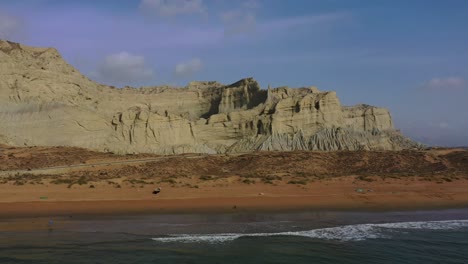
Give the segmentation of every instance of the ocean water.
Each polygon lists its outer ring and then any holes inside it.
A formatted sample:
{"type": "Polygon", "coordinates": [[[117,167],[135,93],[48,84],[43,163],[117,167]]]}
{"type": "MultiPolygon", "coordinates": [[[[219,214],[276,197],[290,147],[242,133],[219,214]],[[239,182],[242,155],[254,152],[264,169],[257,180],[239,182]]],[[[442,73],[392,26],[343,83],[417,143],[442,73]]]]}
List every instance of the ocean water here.
{"type": "Polygon", "coordinates": [[[233,214],[169,215],[60,219],[54,219],[47,230],[30,232],[0,232],[0,263],[243,263],[437,263],[468,263],[468,210],[464,209],[457,210],[371,213],[367,212],[312,212],[265,214],[239,213],[233,214]]]}

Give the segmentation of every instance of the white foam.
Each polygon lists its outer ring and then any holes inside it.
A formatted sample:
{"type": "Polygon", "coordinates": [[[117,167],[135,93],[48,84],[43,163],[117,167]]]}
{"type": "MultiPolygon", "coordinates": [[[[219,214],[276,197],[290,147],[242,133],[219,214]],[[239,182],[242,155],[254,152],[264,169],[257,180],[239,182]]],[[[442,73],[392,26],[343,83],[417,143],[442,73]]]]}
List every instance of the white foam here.
{"type": "Polygon", "coordinates": [[[185,234],[171,235],[167,237],[163,237],[153,238],[154,241],[162,242],[197,243],[205,242],[206,243],[219,243],[231,241],[243,237],[256,237],[279,236],[298,236],[318,239],[348,241],[356,241],[370,239],[383,238],[387,237],[389,230],[394,231],[405,229],[445,230],[449,230],[468,227],[468,220],[450,220],[446,221],[434,221],[412,222],[389,223],[379,224],[366,224],[350,225],[304,231],[268,233],[232,233],[210,234],[185,234]]]}

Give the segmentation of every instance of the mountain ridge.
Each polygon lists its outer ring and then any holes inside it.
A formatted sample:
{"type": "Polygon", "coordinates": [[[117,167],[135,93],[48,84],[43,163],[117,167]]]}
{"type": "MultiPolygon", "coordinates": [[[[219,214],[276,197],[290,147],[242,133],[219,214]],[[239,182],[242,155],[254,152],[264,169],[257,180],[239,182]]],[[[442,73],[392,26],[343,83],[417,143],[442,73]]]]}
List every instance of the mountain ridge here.
{"type": "Polygon", "coordinates": [[[387,109],[368,105],[342,106],[334,91],[321,92],[316,87],[296,88],[283,87],[263,89],[253,78],[242,79],[232,84],[226,85],[214,81],[204,82],[195,81],[182,88],[164,86],[118,89],[91,81],[65,61],[55,48],[37,48],[0,40],[0,143],[15,146],[71,146],[118,153],[145,153],[168,154],[195,153],[229,153],[265,150],[397,150],[420,147],[420,145],[406,138],[394,129],[391,115],[387,109]]]}

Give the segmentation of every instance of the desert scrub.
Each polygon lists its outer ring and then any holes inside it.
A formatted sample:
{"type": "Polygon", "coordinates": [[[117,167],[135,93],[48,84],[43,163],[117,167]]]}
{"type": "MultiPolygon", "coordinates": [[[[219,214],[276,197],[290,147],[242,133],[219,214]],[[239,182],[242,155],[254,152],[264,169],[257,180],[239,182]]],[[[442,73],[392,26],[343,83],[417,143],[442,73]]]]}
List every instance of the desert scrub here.
{"type": "Polygon", "coordinates": [[[312,174],[301,171],[297,172],[296,171],[295,176],[301,177],[304,177],[315,176],[315,174],[312,174]]]}
{"type": "Polygon", "coordinates": [[[435,180],[435,177],[424,176],[424,177],[421,178],[421,177],[418,178],[422,181],[427,181],[431,182],[431,181],[435,180]]]}
{"type": "Polygon", "coordinates": [[[250,172],[252,173],[248,173],[241,176],[241,177],[246,178],[261,178],[265,176],[265,174],[261,172],[250,172]]]}
{"type": "Polygon", "coordinates": [[[76,182],[76,184],[83,185],[87,184],[88,183],[88,179],[84,176],[81,176],[76,182]]]}
{"type": "Polygon", "coordinates": [[[15,175],[11,175],[2,179],[1,183],[5,184],[11,181],[12,181],[14,185],[24,185],[29,183],[30,184],[37,184],[41,183],[42,179],[48,177],[48,175],[35,175],[27,173],[26,174],[22,174],[16,173],[15,175]]]}
{"type": "Polygon", "coordinates": [[[68,184],[68,186],[66,187],[70,188],[74,185],[76,184],[80,185],[84,185],[88,184],[89,180],[85,176],[81,176],[78,178],[56,178],[49,182],[52,184],[68,184]]]}
{"type": "Polygon", "coordinates": [[[169,178],[170,179],[163,179],[158,183],[168,183],[172,185],[178,184],[177,183],[177,181],[173,179],[169,178]]]}
{"type": "Polygon", "coordinates": [[[25,181],[17,180],[14,182],[14,185],[21,186],[19,185],[24,185],[26,182],[25,181]]]}
{"type": "Polygon", "coordinates": [[[249,179],[246,179],[242,180],[242,183],[249,184],[254,184],[257,182],[254,180],[249,179]]]}
{"type": "Polygon", "coordinates": [[[69,184],[73,183],[73,180],[71,179],[67,179],[57,178],[59,179],[55,179],[49,182],[52,184],[69,184]]]}
{"type": "Polygon", "coordinates": [[[210,175],[204,175],[199,178],[199,179],[204,181],[213,180],[216,178],[210,175]]]}
{"type": "Polygon", "coordinates": [[[328,177],[326,175],[322,174],[315,174],[313,177],[318,180],[324,180],[328,177]]]}
{"type": "Polygon", "coordinates": [[[356,178],[361,181],[371,182],[375,181],[373,179],[369,177],[364,175],[361,175],[356,178]]]}
{"type": "Polygon", "coordinates": [[[264,179],[262,179],[262,182],[265,184],[274,184],[274,182],[270,180],[264,179]]]}
{"type": "Polygon", "coordinates": [[[305,180],[291,180],[287,183],[289,184],[302,185],[307,185],[307,181],[305,180]]]}
{"type": "Polygon", "coordinates": [[[391,179],[401,179],[403,177],[412,177],[409,175],[405,176],[396,174],[385,174],[380,176],[382,180],[391,179]]]}
{"type": "Polygon", "coordinates": [[[452,182],[453,181],[452,178],[448,177],[444,177],[441,179],[447,182],[452,182]]]}
{"type": "Polygon", "coordinates": [[[149,184],[151,185],[155,183],[153,181],[149,182],[146,181],[141,179],[127,179],[124,181],[128,182],[133,185],[139,185],[137,184],[144,185],[149,184]]]}
{"type": "Polygon", "coordinates": [[[186,183],[184,184],[180,187],[185,187],[190,188],[197,189],[200,187],[197,185],[193,185],[189,183],[186,183]]]}
{"type": "Polygon", "coordinates": [[[282,180],[282,177],[269,175],[270,176],[268,176],[261,178],[262,182],[266,184],[274,184],[274,181],[279,180],[279,181],[282,180]]]}

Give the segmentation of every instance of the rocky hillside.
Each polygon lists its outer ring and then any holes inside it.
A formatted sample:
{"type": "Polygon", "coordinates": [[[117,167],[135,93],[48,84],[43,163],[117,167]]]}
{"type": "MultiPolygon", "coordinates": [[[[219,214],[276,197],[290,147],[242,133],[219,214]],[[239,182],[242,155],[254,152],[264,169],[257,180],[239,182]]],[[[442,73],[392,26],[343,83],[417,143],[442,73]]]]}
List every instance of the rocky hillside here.
{"type": "Polygon", "coordinates": [[[118,153],[155,153],[160,154],[249,152],[259,150],[396,150],[420,147],[394,130],[390,114],[387,109],[365,105],[346,107],[342,106],[335,92],[321,92],[316,87],[294,88],[285,87],[262,89],[254,79],[247,78],[227,86],[216,82],[191,82],[185,88],[157,87],[129,88],[119,89],[95,83],[87,78],[63,60],[58,51],[52,48],[35,48],[0,40],[0,143],[15,146],[71,146],[118,153]]]}

